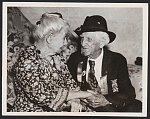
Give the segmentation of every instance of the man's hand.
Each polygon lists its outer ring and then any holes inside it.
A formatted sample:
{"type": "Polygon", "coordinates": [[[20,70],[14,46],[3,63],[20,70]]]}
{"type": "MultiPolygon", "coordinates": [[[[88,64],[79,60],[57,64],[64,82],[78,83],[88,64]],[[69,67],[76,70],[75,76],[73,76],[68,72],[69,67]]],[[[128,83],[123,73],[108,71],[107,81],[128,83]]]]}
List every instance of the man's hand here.
{"type": "Polygon", "coordinates": [[[87,97],[86,99],[86,103],[90,106],[94,108],[95,108],[108,105],[109,103],[110,105],[109,101],[107,101],[105,97],[101,94],[95,94],[95,92],[89,91],[89,92],[93,93],[93,96],[87,97]]]}

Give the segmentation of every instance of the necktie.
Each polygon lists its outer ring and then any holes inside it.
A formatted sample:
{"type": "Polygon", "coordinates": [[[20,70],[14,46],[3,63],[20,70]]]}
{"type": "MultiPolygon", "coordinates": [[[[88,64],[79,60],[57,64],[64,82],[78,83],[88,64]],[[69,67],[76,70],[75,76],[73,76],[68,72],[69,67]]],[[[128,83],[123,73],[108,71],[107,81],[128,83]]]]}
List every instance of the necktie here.
{"type": "Polygon", "coordinates": [[[94,68],[95,64],[95,61],[93,61],[89,60],[90,70],[89,68],[88,77],[88,82],[90,86],[90,87],[92,90],[98,88],[98,83],[95,76],[95,72],[94,68]]]}

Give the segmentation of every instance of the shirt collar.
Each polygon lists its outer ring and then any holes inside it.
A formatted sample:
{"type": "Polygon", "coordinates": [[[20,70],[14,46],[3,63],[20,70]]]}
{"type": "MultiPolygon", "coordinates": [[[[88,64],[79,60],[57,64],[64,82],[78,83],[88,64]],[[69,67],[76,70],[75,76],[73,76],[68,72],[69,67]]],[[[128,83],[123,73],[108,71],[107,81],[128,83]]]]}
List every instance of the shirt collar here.
{"type": "Polygon", "coordinates": [[[103,47],[101,53],[96,59],[88,58],[88,60],[95,61],[96,62],[102,60],[104,52],[103,54],[104,50],[103,52],[103,47]]]}

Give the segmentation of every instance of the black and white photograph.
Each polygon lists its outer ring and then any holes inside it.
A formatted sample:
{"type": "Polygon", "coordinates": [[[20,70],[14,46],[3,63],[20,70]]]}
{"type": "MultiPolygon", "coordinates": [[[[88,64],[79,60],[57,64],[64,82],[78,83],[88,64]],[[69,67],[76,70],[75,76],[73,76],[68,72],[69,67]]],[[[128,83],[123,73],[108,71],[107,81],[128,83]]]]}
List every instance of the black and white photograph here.
{"type": "Polygon", "coordinates": [[[42,2],[3,2],[2,45],[2,115],[7,115],[14,116],[19,115],[28,116],[32,115],[36,116],[40,115],[45,116],[98,116],[116,116],[147,117],[147,87],[148,45],[148,3],[96,3],[42,2]]]}

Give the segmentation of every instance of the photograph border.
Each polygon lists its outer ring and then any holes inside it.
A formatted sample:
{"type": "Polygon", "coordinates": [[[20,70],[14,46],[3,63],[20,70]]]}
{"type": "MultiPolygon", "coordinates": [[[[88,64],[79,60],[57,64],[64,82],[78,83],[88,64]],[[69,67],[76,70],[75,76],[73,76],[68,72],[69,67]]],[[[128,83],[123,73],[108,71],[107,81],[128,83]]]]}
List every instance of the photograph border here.
{"type": "Polygon", "coordinates": [[[146,117],[147,115],[147,95],[148,85],[147,87],[148,81],[147,75],[148,71],[148,27],[148,4],[146,3],[113,3],[114,4],[106,3],[81,3],[83,4],[79,3],[65,3],[65,4],[62,2],[50,2],[50,5],[47,1],[47,3],[43,2],[32,2],[35,4],[31,4],[31,2],[3,2],[2,15],[3,13],[2,20],[2,115],[5,116],[49,116],[109,116],[113,116],[134,117],[146,117]],[[6,102],[7,98],[6,93],[7,95],[7,89],[6,84],[7,86],[7,81],[3,79],[7,79],[7,50],[6,52],[7,46],[7,40],[3,40],[6,39],[7,39],[7,7],[51,7],[51,5],[54,7],[72,7],[71,5],[73,5],[73,7],[81,6],[84,7],[99,7],[100,4],[100,7],[116,7],[115,4],[119,5],[119,7],[141,7],[143,8],[143,47],[142,52],[146,55],[143,55],[143,65],[142,70],[143,74],[142,75],[144,80],[142,80],[142,85],[144,85],[143,90],[142,88],[142,93],[145,92],[143,95],[143,101],[144,99],[142,113],[123,113],[99,112],[93,113],[89,112],[87,113],[65,112],[65,115],[64,112],[51,112],[53,113],[47,112],[37,113],[25,112],[21,113],[15,112],[7,112],[6,109],[7,105],[6,102]],[[87,6],[82,6],[84,4],[87,6]],[[129,6],[128,4],[129,4],[131,5],[129,6]]]}

